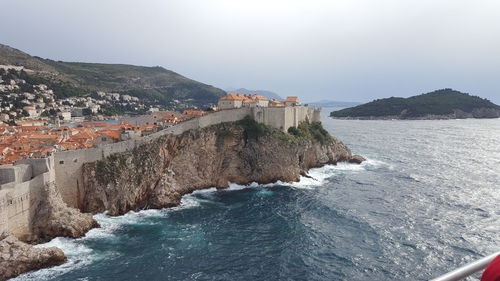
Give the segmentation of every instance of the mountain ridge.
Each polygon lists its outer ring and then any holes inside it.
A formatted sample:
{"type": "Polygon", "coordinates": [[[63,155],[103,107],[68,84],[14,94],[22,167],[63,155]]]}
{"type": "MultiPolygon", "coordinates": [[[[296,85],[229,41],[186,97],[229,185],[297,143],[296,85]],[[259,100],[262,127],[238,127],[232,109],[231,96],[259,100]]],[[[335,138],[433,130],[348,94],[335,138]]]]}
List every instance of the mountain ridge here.
{"type": "Polygon", "coordinates": [[[227,92],[235,93],[240,94],[244,94],[251,95],[256,94],[264,96],[270,99],[283,100],[283,99],[281,96],[274,92],[266,90],[251,90],[244,88],[240,88],[238,89],[228,89],[227,92]]]}

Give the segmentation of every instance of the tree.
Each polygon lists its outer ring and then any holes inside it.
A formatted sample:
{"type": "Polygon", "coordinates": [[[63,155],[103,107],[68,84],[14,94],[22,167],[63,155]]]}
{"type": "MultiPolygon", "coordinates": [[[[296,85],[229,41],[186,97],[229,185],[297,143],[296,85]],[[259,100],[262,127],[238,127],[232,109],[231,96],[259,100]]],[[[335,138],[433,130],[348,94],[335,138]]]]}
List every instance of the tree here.
{"type": "Polygon", "coordinates": [[[89,108],[84,108],[82,111],[82,113],[84,116],[93,115],[92,109],[91,111],[89,108]]]}

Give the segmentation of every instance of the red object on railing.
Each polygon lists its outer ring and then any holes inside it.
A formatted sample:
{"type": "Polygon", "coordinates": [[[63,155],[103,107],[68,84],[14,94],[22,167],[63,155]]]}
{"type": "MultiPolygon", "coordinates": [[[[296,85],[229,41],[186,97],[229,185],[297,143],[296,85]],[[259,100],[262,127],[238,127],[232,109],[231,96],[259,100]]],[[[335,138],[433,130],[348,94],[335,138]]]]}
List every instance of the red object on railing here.
{"type": "Polygon", "coordinates": [[[500,255],[491,261],[491,262],[486,268],[483,273],[481,279],[481,281],[500,281],[500,255]]]}

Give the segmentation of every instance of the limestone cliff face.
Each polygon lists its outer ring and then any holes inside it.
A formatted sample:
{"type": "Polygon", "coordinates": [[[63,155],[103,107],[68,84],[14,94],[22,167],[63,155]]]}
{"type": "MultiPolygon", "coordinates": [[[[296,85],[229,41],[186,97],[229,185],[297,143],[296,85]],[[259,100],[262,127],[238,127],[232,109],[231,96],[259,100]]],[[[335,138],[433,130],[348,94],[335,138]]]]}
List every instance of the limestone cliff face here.
{"type": "Polygon", "coordinates": [[[84,165],[84,184],[83,212],[97,213],[107,211],[112,215],[119,215],[131,210],[169,207],[178,205],[182,196],[195,190],[212,187],[223,188],[228,186],[228,182],[243,184],[254,182],[263,183],[296,181],[309,169],[352,159],[351,151],[340,141],[332,137],[322,144],[313,137],[305,138],[295,138],[278,130],[268,128],[259,134],[235,123],[226,123],[202,129],[189,131],[179,136],[165,136],[150,143],[141,146],[132,151],[113,155],[103,160],[84,165]]]}
{"type": "Polygon", "coordinates": [[[57,192],[54,183],[52,183],[45,186],[41,191],[43,200],[40,200],[34,210],[34,217],[32,225],[32,230],[33,234],[28,242],[34,242],[38,243],[42,242],[46,242],[58,236],[76,238],[84,236],[87,231],[91,229],[99,226],[91,214],[82,213],[78,210],[67,206],[63,201],[61,197],[57,192]]]}
{"type": "Polygon", "coordinates": [[[18,240],[13,236],[5,232],[0,233],[0,280],[5,280],[9,278],[14,277],[22,273],[32,270],[59,265],[65,262],[66,258],[61,250],[55,247],[49,248],[35,248],[18,240]]]}

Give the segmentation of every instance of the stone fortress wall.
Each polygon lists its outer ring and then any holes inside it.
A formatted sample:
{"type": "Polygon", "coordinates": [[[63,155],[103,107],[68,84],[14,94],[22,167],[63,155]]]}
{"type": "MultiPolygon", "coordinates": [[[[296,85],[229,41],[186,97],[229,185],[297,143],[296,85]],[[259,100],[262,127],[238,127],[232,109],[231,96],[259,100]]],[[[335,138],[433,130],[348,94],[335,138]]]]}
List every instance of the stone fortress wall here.
{"type": "Polygon", "coordinates": [[[132,150],[139,145],[152,141],[164,135],[179,135],[189,130],[203,128],[222,123],[239,121],[247,116],[253,117],[256,121],[285,131],[292,126],[298,126],[299,123],[307,120],[311,122],[320,121],[320,111],[306,106],[295,106],[280,108],[261,107],[230,109],[212,113],[186,121],[147,136],[111,144],[106,144],[95,148],[61,151],[57,151],[50,158],[36,159],[25,159],[12,164],[0,166],[0,231],[6,230],[19,237],[29,234],[30,221],[33,217],[33,208],[41,198],[40,188],[54,180],[58,190],[64,202],[71,207],[79,208],[83,197],[83,164],[97,161],[113,154],[132,150]]]}
{"type": "Polygon", "coordinates": [[[5,231],[9,232],[18,237],[23,237],[31,234],[31,227],[36,208],[42,199],[42,188],[46,185],[55,180],[55,176],[53,166],[53,157],[38,159],[24,159],[13,164],[4,165],[0,166],[0,232],[5,231]]]}

